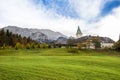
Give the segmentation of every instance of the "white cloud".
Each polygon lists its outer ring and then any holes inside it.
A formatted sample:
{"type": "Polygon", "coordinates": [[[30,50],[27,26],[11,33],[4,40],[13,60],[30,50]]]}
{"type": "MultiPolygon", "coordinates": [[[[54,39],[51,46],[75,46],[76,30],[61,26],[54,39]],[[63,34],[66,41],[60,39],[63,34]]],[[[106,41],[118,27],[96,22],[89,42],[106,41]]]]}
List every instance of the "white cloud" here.
{"type": "Polygon", "coordinates": [[[119,7],[115,9],[114,9],[111,14],[110,14],[100,20],[102,21],[99,22],[99,26],[100,25],[98,29],[99,29],[99,34],[101,35],[110,37],[115,40],[118,40],[120,32],[120,7],[119,7]]]}
{"type": "Polygon", "coordinates": [[[102,19],[98,22],[94,22],[90,24],[86,22],[88,21],[85,20],[91,20],[89,19],[94,18],[96,17],[100,14],[102,6],[103,6],[102,1],[105,1],[103,0],[94,0],[94,3],[93,0],[81,0],[81,2],[78,0],[70,0],[70,3],[73,8],[78,12],[83,19],[73,19],[64,17],[57,14],[54,11],[50,10],[45,10],[43,6],[39,5],[40,6],[36,8],[35,5],[33,5],[30,1],[32,0],[0,0],[0,26],[3,27],[9,25],[13,25],[23,27],[33,28],[37,28],[42,29],[40,28],[55,30],[53,31],[58,31],[63,33],[68,36],[75,36],[78,25],[79,25],[84,35],[96,35],[107,36],[115,40],[117,40],[120,32],[120,7],[113,10],[113,12],[105,17],[101,18],[102,19]]]}
{"type": "Polygon", "coordinates": [[[120,29],[120,7],[116,8],[111,12],[113,13],[109,14],[106,16],[100,19],[100,21],[92,23],[93,24],[86,24],[87,29],[86,27],[86,33],[92,35],[97,35],[107,37],[109,37],[116,41],[119,39],[120,29]]]}
{"type": "Polygon", "coordinates": [[[81,18],[86,19],[84,20],[89,20],[93,19],[99,15],[101,11],[101,10],[106,2],[108,1],[106,0],[69,0],[69,2],[70,2],[72,7],[74,8],[81,18]]]}
{"type": "Polygon", "coordinates": [[[2,13],[0,16],[4,17],[3,18],[1,23],[0,21],[0,26],[14,25],[22,27],[37,28],[42,28],[51,29],[57,31],[59,31],[69,36],[71,36],[75,35],[76,30],[79,23],[81,24],[79,25],[81,25],[85,22],[81,20],[77,20],[73,19],[60,16],[56,14],[51,10],[47,10],[47,12],[41,5],[37,6],[37,9],[32,3],[28,2],[30,0],[0,0],[0,10],[2,13]]]}
{"type": "Polygon", "coordinates": [[[3,21],[7,26],[8,24],[13,25],[11,24],[16,25],[22,25],[20,26],[29,25],[27,26],[32,25],[30,26],[34,25],[38,26],[42,26],[46,24],[46,22],[49,22],[49,20],[55,18],[51,15],[55,15],[54,12],[50,11],[45,11],[44,8],[43,9],[40,5],[38,10],[37,8],[36,10],[36,8],[31,2],[30,4],[30,0],[0,0],[0,11],[2,12],[1,17],[5,20],[3,21]]]}

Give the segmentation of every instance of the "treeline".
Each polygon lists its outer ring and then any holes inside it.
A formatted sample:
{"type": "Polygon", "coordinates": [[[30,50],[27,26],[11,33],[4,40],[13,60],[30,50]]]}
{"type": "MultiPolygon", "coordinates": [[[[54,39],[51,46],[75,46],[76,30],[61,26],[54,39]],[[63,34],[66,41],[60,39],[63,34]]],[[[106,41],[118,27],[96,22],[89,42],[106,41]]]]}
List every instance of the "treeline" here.
{"type": "Polygon", "coordinates": [[[52,48],[61,47],[61,45],[57,45],[53,42],[54,43],[40,43],[33,40],[29,37],[28,38],[26,37],[22,37],[22,36],[18,34],[14,34],[8,30],[1,29],[0,32],[0,49],[11,48],[15,48],[16,50],[21,49],[27,49],[42,48],[52,48]]]}
{"type": "Polygon", "coordinates": [[[11,32],[8,31],[10,30],[6,30],[6,31],[3,29],[1,29],[0,32],[0,48],[2,49],[3,48],[4,49],[6,47],[16,47],[18,44],[22,46],[22,47],[26,47],[25,46],[32,43],[32,44],[35,43],[33,44],[37,43],[33,40],[29,38],[31,37],[26,38],[28,37],[20,37],[22,36],[18,34],[14,34],[11,32]]]}

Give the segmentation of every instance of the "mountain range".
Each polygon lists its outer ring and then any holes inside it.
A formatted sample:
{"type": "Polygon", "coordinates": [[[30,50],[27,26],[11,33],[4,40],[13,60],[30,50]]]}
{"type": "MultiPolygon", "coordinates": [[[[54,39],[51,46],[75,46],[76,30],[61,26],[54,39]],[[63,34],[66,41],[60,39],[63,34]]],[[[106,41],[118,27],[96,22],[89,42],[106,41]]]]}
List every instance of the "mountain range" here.
{"type": "Polygon", "coordinates": [[[51,41],[59,40],[60,41],[67,40],[67,36],[59,32],[57,32],[47,29],[35,29],[23,28],[15,26],[8,26],[3,28],[4,30],[8,30],[13,33],[15,34],[19,34],[23,37],[30,37],[30,38],[39,42],[43,42],[47,40],[48,42],[48,40],[51,41]]]}

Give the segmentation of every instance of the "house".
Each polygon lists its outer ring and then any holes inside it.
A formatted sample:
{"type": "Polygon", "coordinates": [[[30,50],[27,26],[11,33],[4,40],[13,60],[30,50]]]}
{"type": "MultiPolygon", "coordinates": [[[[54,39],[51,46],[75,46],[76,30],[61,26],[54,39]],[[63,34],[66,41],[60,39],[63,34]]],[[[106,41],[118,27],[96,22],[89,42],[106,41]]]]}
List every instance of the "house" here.
{"type": "Polygon", "coordinates": [[[105,49],[103,48],[112,48],[113,44],[114,46],[114,41],[111,39],[107,37],[91,36],[83,36],[83,37],[76,39],[76,44],[79,43],[81,43],[83,45],[82,48],[90,49],[88,48],[92,49],[99,48],[105,49]]]}
{"type": "Polygon", "coordinates": [[[111,39],[107,37],[101,37],[101,48],[112,48],[115,42],[111,39]]]}

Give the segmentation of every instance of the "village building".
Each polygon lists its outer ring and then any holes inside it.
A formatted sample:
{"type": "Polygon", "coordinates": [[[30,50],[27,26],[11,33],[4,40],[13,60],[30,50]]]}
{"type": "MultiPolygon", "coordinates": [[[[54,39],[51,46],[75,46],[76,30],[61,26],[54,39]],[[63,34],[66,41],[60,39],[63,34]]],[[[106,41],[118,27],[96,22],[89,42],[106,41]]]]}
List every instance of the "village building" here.
{"type": "Polygon", "coordinates": [[[89,35],[87,36],[83,36],[83,34],[79,26],[78,27],[76,34],[76,38],[72,37],[67,38],[69,39],[63,37],[59,37],[56,41],[55,44],[59,46],[60,44],[62,47],[66,47],[67,45],[71,45],[73,47],[79,48],[78,47],[82,49],[101,49],[108,48],[112,48],[115,42],[111,39],[108,37],[94,36],[89,35]]]}
{"type": "Polygon", "coordinates": [[[72,41],[76,41],[74,43],[78,46],[79,46],[84,49],[94,49],[98,48],[102,49],[107,48],[112,48],[114,44],[114,41],[108,37],[94,36],[88,35],[90,36],[82,36],[82,33],[79,26],[78,27],[76,35],[77,39],[72,41]]]}

